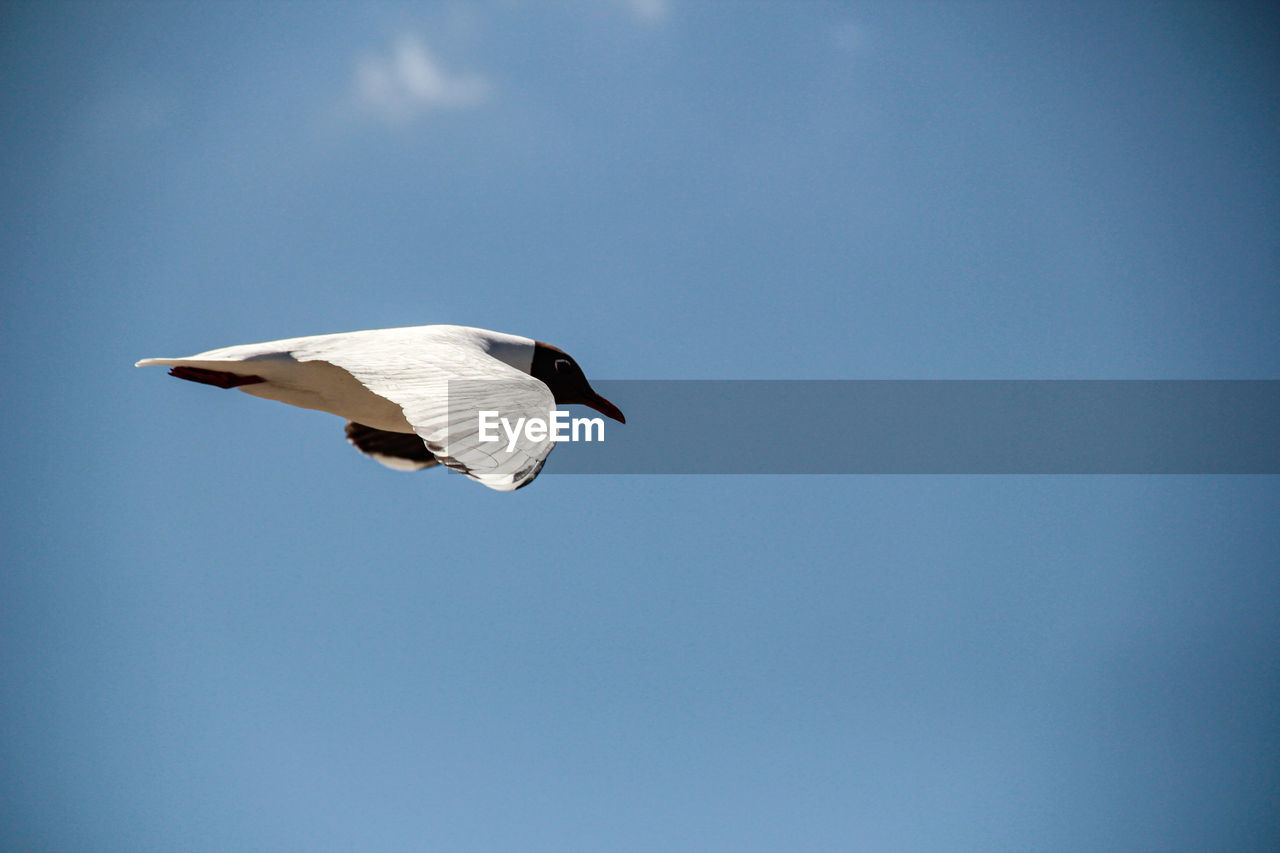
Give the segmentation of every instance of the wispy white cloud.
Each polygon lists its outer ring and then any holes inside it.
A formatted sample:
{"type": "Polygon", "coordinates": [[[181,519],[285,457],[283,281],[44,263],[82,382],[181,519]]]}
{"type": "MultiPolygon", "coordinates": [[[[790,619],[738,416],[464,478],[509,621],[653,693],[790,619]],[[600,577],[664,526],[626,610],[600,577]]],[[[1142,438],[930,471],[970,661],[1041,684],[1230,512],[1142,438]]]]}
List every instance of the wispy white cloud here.
{"type": "Polygon", "coordinates": [[[663,22],[668,16],[670,9],[669,0],[622,0],[636,18],[647,24],[657,24],[663,22]]]}
{"type": "Polygon", "coordinates": [[[361,106],[388,121],[405,121],[430,110],[465,108],[481,103],[490,95],[490,83],[480,74],[459,74],[444,70],[439,61],[419,39],[409,34],[397,39],[388,55],[366,56],[356,67],[356,94],[361,106]]]}

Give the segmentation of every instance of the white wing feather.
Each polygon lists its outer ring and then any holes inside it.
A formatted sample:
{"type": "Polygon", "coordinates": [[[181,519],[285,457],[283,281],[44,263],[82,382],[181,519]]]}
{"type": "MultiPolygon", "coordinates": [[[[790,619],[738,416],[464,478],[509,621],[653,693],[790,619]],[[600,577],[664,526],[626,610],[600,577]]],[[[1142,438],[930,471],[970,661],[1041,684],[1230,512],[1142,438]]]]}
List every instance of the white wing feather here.
{"type": "Polygon", "coordinates": [[[547,385],[489,353],[496,350],[513,361],[526,346],[531,360],[533,341],[454,325],[375,330],[298,338],[212,350],[184,359],[148,359],[138,364],[185,365],[259,375],[267,382],[240,387],[244,392],[328,412],[383,429],[411,428],[442,463],[495,490],[511,491],[535,479],[554,445],[550,438],[531,442],[522,431],[509,451],[507,434],[499,429],[497,442],[480,441],[478,411],[496,411],[513,426],[522,418],[536,417],[549,420],[556,403],[547,385]],[[392,403],[400,412],[376,411],[379,400],[392,403]],[[330,365],[354,377],[360,387],[341,376],[330,365]],[[366,399],[365,391],[379,399],[366,399]]]}

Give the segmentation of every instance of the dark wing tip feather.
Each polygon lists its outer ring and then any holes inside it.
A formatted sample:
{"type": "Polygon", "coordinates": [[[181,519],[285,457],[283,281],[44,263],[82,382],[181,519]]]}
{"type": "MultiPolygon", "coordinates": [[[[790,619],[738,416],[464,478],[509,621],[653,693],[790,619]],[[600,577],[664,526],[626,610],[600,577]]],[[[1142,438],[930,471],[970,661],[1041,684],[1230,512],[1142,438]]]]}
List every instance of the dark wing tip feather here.
{"type": "Polygon", "coordinates": [[[354,422],[348,422],[345,430],[348,441],[361,451],[387,466],[402,470],[419,470],[439,464],[439,460],[434,457],[416,433],[400,433],[381,430],[354,422]]]}
{"type": "Polygon", "coordinates": [[[258,375],[237,374],[229,371],[220,371],[181,365],[171,367],[169,375],[189,381],[210,385],[224,389],[229,389],[246,385],[262,383],[267,381],[258,375]]]}

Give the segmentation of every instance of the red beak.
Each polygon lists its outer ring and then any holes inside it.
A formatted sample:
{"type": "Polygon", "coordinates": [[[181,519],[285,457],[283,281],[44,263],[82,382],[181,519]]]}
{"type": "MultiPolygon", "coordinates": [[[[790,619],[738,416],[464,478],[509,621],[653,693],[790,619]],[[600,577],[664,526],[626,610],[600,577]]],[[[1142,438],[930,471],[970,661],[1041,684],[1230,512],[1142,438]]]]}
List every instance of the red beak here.
{"type": "Polygon", "coordinates": [[[592,390],[591,389],[582,401],[583,404],[617,421],[626,424],[625,417],[621,411],[612,403],[592,390]]]}

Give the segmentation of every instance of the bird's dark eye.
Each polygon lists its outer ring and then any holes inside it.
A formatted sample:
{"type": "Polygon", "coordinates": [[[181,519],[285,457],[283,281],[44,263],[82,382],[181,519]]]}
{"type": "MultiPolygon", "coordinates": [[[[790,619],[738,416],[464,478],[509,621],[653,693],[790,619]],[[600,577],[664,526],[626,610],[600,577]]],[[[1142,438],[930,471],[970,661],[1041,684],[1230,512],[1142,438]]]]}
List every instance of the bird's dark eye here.
{"type": "Polygon", "coordinates": [[[554,367],[557,372],[560,373],[568,372],[571,364],[568,359],[556,359],[554,362],[554,367]]]}

